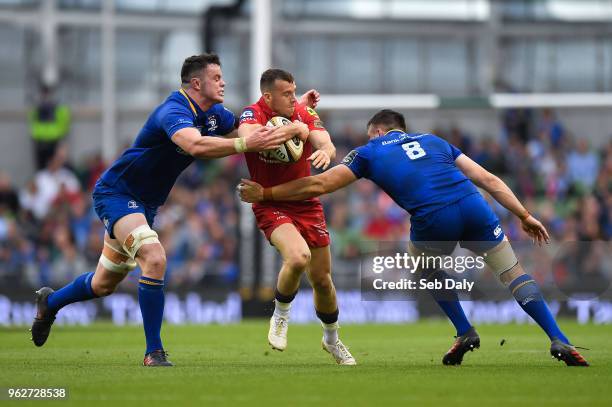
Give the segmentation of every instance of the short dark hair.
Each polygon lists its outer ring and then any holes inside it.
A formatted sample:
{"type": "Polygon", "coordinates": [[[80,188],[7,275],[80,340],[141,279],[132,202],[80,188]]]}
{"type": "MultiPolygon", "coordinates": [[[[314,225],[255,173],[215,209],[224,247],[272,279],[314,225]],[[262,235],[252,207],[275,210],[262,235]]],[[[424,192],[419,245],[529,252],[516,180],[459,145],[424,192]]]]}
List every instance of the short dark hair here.
{"type": "Polygon", "coordinates": [[[273,87],[276,80],[280,80],[285,81],[292,83],[294,82],[294,78],[292,74],[284,70],[280,69],[269,69],[262,73],[260,80],[260,89],[263,93],[265,90],[269,90],[273,87]]]}
{"type": "Polygon", "coordinates": [[[368,121],[367,125],[368,129],[371,125],[378,126],[382,126],[386,129],[399,129],[406,132],[406,124],[404,116],[400,113],[389,109],[383,109],[378,112],[368,121]]]}
{"type": "Polygon", "coordinates": [[[200,73],[200,71],[206,68],[207,66],[212,64],[221,66],[220,60],[218,55],[213,53],[208,54],[204,54],[196,55],[186,58],[182,66],[181,71],[181,82],[184,84],[189,83],[192,78],[196,75],[200,73]]]}

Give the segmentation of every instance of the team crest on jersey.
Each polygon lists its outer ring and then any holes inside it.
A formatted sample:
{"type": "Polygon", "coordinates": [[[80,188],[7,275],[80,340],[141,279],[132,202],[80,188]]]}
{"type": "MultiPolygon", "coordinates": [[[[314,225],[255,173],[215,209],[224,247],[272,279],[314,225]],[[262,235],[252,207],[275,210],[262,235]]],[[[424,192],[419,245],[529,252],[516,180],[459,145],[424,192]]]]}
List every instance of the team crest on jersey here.
{"type": "Polygon", "coordinates": [[[348,166],[349,165],[353,162],[357,155],[357,150],[353,150],[347,154],[341,162],[343,164],[348,166]]]}
{"type": "Polygon", "coordinates": [[[137,201],[131,200],[129,201],[128,202],[128,208],[133,209],[138,208],[138,206],[136,202],[137,201]]]}
{"type": "Polygon", "coordinates": [[[218,125],[217,119],[216,116],[211,116],[208,118],[207,125],[207,131],[209,132],[213,132],[217,129],[218,125]]]}
{"type": "Polygon", "coordinates": [[[498,225],[494,230],[493,232],[495,237],[497,238],[498,237],[501,235],[502,231],[501,227],[498,225]]]}

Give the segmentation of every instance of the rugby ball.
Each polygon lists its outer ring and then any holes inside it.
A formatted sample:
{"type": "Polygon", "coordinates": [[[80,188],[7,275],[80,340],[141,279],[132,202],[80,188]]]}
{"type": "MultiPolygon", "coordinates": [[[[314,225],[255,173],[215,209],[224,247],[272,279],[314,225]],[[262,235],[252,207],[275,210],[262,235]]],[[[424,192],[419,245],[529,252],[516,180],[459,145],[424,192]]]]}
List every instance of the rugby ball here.
{"type": "MultiPolygon", "coordinates": [[[[276,149],[269,151],[269,156],[282,163],[292,163],[298,161],[301,157],[303,153],[304,144],[298,136],[294,136],[276,149]]],[[[274,116],[267,123],[267,127],[280,127],[291,123],[290,119],[280,116],[274,116]]]]}

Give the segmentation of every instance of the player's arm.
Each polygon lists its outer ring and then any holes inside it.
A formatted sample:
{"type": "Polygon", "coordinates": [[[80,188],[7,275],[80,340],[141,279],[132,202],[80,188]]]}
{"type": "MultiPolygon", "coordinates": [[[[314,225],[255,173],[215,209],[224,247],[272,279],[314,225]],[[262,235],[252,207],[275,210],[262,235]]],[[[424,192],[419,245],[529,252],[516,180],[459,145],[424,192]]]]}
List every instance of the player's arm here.
{"type": "Polygon", "coordinates": [[[228,133],[223,135],[223,137],[230,139],[238,138],[239,137],[238,130],[237,128],[228,133]]]}
{"type": "MultiPolygon", "coordinates": [[[[281,144],[295,136],[297,136],[304,140],[308,137],[308,127],[300,122],[296,121],[291,124],[273,128],[271,134],[282,139],[281,144]]],[[[241,138],[248,137],[260,128],[267,128],[258,123],[241,123],[238,129],[237,135],[241,138]]]]}
{"type": "Polygon", "coordinates": [[[309,139],[316,151],[311,156],[306,159],[311,161],[313,166],[317,168],[327,169],[330,163],[336,156],[336,151],[335,147],[331,141],[331,138],[329,134],[326,130],[312,130],[309,135],[309,139]]]}
{"type": "Polygon", "coordinates": [[[196,158],[201,159],[218,158],[248,151],[263,151],[279,147],[285,140],[283,136],[274,134],[274,129],[265,128],[263,127],[252,132],[248,137],[231,139],[227,138],[206,136],[202,136],[196,128],[192,127],[186,127],[176,131],[170,139],[184,151],[196,158]]]}
{"type": "Polygon", "coordinates": [[[345,165],[338,165],[328,171],[315,176],[311,176],[298,179],[269,188],[264,188],[259,184],[250,180],[242,179],[238,187],[241,199],[246,202],[253,203],[261,201],[300,201],[333,192],[354,182],[357,178],[353,172],[345,165]]]}
{"type": "Polygon", "coordinates": [[[509,187],[498,177],[485,169],[464,154],[460,154],[456,159],[454,164],[470,179],[478,186],[486,191],[499,203],[519,218],[522,222],[523,230],[531,236],[536,241],[540,243],[549,241],[549,236],[545,227],[527,211],[509,187]]]}

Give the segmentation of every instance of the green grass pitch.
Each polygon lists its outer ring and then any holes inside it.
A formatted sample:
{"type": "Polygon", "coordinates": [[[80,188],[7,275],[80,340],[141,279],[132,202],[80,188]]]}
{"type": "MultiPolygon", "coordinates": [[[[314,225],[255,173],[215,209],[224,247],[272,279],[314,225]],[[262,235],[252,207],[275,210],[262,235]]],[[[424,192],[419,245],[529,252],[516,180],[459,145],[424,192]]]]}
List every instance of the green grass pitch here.
{"type": "MultiPolygon", "coordinates": [[[[282,406],[305,405],[345,405],[492,406],[545,406],[612,405],[612,326],[580,325],[563,321],[562,327],[577,344],[591,348],[583,353],[592,366],[588,368],[569,368],[548,356],[548,339],[535,325],[478,325],[482,343],[480,350],[467,354],[463,365],[458,367],[442,366],[441,357],[451,344],[453,331],[447,322],[434,320],[405,325],[345,325],[339,332],[359,363],[357,367],[339,367],[320,348],[321,331],[317,325],[290,325],[288,349],[283,353],[270,350],[267,344],[267,320],[225,326],[165,326],[162,334],[175,368],[142,368],[143,334],[139,326],[116,327],[102,322],[88,327],[56,327],[44,348],[35,348],[29,340],[27,328],[0,328],[0,387],[66,387],[69,391],[69,400],[50,402],[54,405],[90,406],[153,405],[259,405],[282,406]]],[[[44,401],[10,401],[0,400],[0,405],[41,405],[44,401]]]]}

